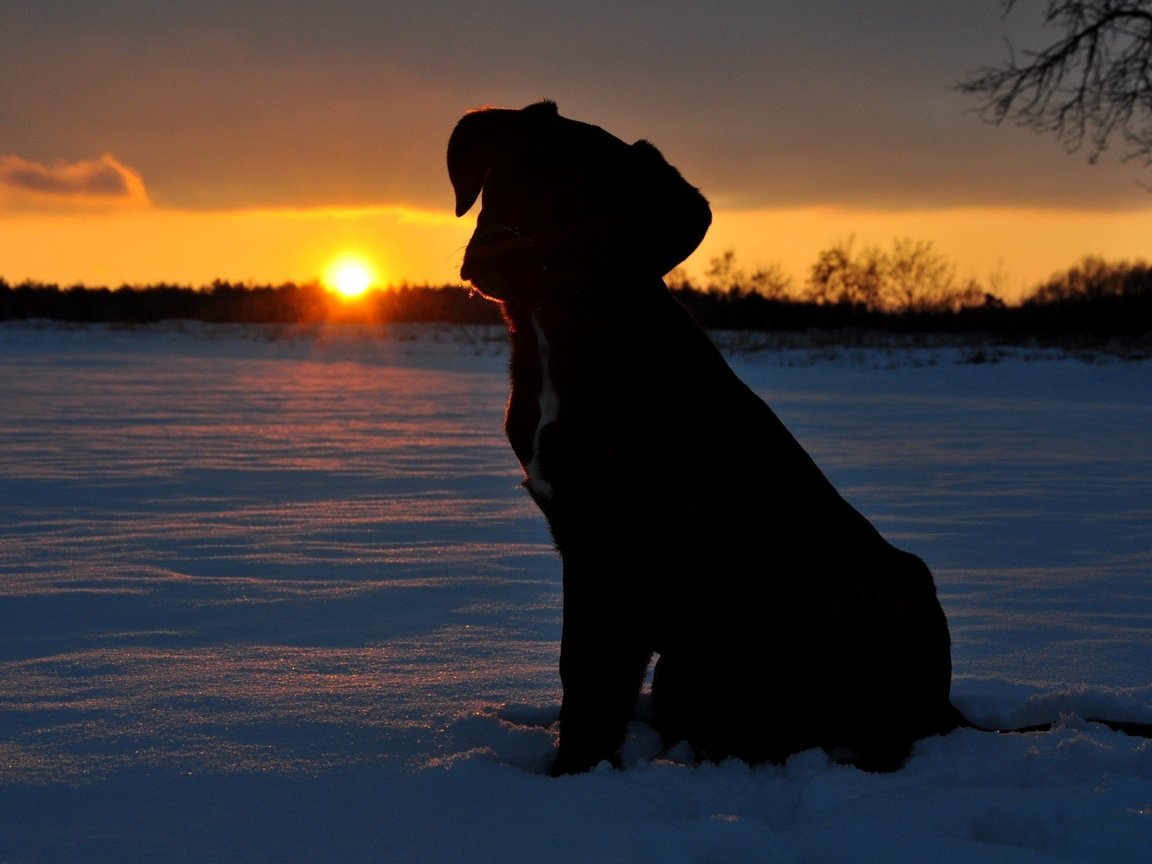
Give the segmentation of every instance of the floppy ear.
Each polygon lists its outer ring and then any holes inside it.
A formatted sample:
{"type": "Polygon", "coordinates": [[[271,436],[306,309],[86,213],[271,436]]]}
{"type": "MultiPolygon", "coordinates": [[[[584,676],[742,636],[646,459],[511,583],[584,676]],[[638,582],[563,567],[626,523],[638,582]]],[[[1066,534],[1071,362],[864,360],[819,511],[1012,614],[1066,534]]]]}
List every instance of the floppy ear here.
{"type": "Polygon", "coordinates": [[[652,144],[642,139],[630,146],[637,167],[636,175],[640,183],[641,209],[638,227],[639,249],[645,253],[647,264],[662,276],[686,259],[702,241],[711,223],[712,215],[707,201],[699,190],[689,184],[652,144]]]}
{"type": "Polygon", "coordinates": [[[515,147],[533,125],[559,116],[556,104],[545,100],[520,110],[504,109],[482,109],[467,114],[459,121],[450,137],[447,150],[447,167],[456,197],[455,211],[458,218],[470,209],[480,194],[488,171],[502,155],[515,147]]]}

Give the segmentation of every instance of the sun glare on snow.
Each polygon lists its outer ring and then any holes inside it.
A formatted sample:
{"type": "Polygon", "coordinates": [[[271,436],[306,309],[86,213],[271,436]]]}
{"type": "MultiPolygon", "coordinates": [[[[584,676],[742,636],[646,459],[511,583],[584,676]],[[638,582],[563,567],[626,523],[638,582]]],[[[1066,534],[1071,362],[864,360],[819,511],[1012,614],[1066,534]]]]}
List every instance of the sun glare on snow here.
{"type": "Polygon", "coordinates": [[[327,289],[343,298],[350,299],[358,298],[377,283],[377,274],[372,264],[364,258],[357,256],[344,256],[333,261],[326,270],[323,279],[324,284],[327,289]]]}

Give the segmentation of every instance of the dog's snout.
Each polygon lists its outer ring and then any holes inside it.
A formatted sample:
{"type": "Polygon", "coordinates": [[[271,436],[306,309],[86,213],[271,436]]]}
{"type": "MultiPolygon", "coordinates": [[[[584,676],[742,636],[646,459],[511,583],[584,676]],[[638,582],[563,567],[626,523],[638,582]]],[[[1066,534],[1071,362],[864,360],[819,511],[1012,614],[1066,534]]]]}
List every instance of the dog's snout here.
{"type": "Polygon", "coordinates": [[[520,236],[520,231],[514,227],[502,225],[490,225],[478,228],[471,239],[470,243],[475,244],[501,243],[520,236]]]}
{"type": "Polygon", "coordinates": [[[514,249],[521,237],[520,231],[515,227],[503,225],[487,225],[478,227],[466,247],[463,264],[460,271],[461,278],[472,282],[484,278],[485,271],[501,258],[513,254],[514,249]]]}

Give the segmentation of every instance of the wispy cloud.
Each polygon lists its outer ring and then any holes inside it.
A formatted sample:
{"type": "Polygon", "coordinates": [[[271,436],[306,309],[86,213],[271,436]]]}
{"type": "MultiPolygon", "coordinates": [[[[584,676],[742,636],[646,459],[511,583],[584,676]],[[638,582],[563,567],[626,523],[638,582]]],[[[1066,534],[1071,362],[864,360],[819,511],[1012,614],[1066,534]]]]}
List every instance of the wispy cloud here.
{"type": "Polygon", "coordinates": [[[46,165],[12,155],[0,156],[0,203],[19,205],[44,206],[119,207],[148,205],[149,199],[143,181],[138,173],[124,165],[109,153],[95,159],[46,165]]]}

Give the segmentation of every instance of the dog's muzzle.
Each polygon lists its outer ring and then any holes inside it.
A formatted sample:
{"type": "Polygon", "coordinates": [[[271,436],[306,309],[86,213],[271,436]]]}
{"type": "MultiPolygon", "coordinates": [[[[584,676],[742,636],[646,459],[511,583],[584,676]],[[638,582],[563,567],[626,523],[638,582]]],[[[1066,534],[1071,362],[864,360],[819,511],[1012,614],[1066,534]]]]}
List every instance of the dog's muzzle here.
{"type": "Polygon", "coordinates": [[[483,291],[494,286],[490,283],[507,281],[518,270],[523,269],[525,247],[532,241],[523,237],[519,229],[510,226],[494,225],[477,229],[467,245],[460,271],[461,278],[471,282],[483,291]]]}

